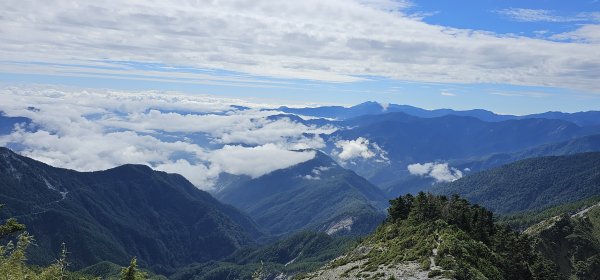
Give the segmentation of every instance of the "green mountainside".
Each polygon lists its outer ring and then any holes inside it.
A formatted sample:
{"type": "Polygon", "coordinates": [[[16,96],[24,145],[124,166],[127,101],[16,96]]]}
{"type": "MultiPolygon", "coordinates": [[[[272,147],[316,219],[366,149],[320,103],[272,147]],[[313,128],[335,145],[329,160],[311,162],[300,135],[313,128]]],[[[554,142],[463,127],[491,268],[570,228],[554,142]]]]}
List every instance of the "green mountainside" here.
{"type": "Polygon", "coordinates": [[[228,182],[219,186],[220,190],[213,194],[220,200],[247,212],[258,224],[273,234],[277,235],[306,230],[320,231],[332,234],[345,234],[358,235],[370,233],[384,218],[383,211],[387,205],[385,197],[382,191],[372,184],[352,171],[342,168],[330,158],[321,152],[317,152],[315,158],[306,162],[284,169],[278,170],[254,179],[246,177],[225,177],[222,181],[228,182]]]}
{"type": "Polygon", "coordinates": [[[338,279],[346,277],[350,279],[421,279],[430,277],[460,279],[559,279],[556,267],[535,250],[534,244],[529,236],[516,232],[505,226],[494,223],[493,214],[487,210],[458,197],[437,196],[420,192],[417,196],[408,195],[399,197],[391,201],[388,220],[353,250],[332,262],[319,271],[306,275],[305,279],[338,279]]]}
{"type": "Polygon", "coordinates": [[[0,148],[0,199],[6,206],[0,213],[2,219],[14,217],[27,226],[28,231],[35,236],[37,246],[32,246],[29,251],[30,261],[35,264],[46,264],[56,260],[62,242],[66,243],[73,269],[77,269],[104,261],[109,261],[125,266],[133,256],[137,256],[140,264],[160,273],[189,263],[207,261],[225,257],[240,248],[251,243],[262,234],[252,220],[234,208],[220,203],[209,194],[196,188],[180,175],[154,171],[145,166],[127,165],[99,172],[79,172],[56,168],[16,154],[5,148],[0,148]]]}
{"type": "MultiPolygon", "coordinates": [[[[490,170],[471,174],[452,183],[435,185],[431,190],[447,195],[425,194],[400,196],[386,203],[380,190],[352,171],[343,168],[321,152],[312,160],[256,178],[228,175],[222,176],[216,196],[247,211],[258,223],[231,206],[223,204],[207,193],[199,190],[180,175],[158,172],[142,165],[127,165],[99,172],[79,172],[51,167],[0,147],[0,201],[7,205],[0,212],[0,238],[3,244],[16,237],[5,238],[4,232],[23,231],[9,218],[14,218],[26,225],[29,232],[18,239],[34,237],[36,246],[26,246],[29,263],[41,267],[11,261],[20,251],[8,246],[0,248],[0,270],[15,275],[58,275],[65,266],[61,259],[71,263],[62,279],[79,279],[91,275],[107,279],[120,279],[127,269],[122,269],[136,256],[145,279],[165,279],[156,273],[167,275],[169,279],[410,279],[600,279],[600,152],[526,159],[490,170]],[[61,254],[63,241],[70,254],[61,254]],[[263,234],[258,225],[264,227],[272,236],[263,234]],[[350,236],[370,234],[359,239],[350,236]],[[525,229],[521,233],[510,228],[525,229]],[[382,212],[387,207],[387,219],[382,212]],[[496,218],[492,212],[503,215],[496,218]]],[[[31,244],[32,239],[23,239],[24,244],[31,244]]]]}
{"type": "Polygon", "coordinates": [[[472,202],[482,205],[495,213],[508,214],[531,210],[540,210],[564,203],[577,201],[600,194],[600,152],[592,152],[571,155],[542,157],[522,160],[490,170],[475,173],[448,184],[437,184],[431,188],[431,192],[443,194],[458,194],[472,202]]]}
{"type": "Polygon", "coordinates": [[[283,279],[299,274],[314,270],[343,253],[356,243],[353,237],[331,236],[324,233],[306,232],[301,232],[271,243],[255,248],[242,248],[224,260],[191,265],[180,269],[169,278],[178,280],[193,279],[213,280],[228,279],[251,279],[255,278],[272,279],[278,276],[283,279]]]}

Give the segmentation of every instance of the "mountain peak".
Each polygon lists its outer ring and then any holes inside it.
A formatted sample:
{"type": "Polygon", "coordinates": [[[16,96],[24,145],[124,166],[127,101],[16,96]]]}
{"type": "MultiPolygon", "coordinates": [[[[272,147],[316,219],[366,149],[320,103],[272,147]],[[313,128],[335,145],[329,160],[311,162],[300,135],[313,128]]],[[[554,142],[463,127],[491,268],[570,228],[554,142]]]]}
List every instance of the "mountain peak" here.
{"type": "Polygon", "coordinates": [[[110,172],[119,172],[124,171],[133,172],[146,173],[144,174],[150,173],[156,171],[147,165],[141,164],[124,164],[122,165],[105,170],[103,171],[110,172]]]}
{"type": "Polygon", "coordinates": [[[6,147],[0,147],[0,154],[3,155],[16,155],[16,153],[10,149],[6,147]]]}
{"type": "MultiPolygon", "coordinates": [[[[156,269],[164,269],[170,266],[221,258],[230,254],[241,246],[249,244],[262,235],[255,223],[244,214],[229,206],[222,204],[205,192],[196,188],[181,176],[153,170],[146,165],[128,164],[102,171],[90,172],[80,172],[52,167],[28,158],[20,156],[16,158],[27,164],[17,164],[11,162],[3,169],[0,156],[0,193],[6,206],[3,212],[10,216],[18,216],[32,234],[40,237],[36,250],[38,254],[30,256],[32,263],[41,264],[54,260],[54,242],[66,241],[73,259],[73,267],[84,267],[102,260],[108,260],[120,264],[126,264],[134,254],[148,266],[157,265],[156,269]],[[61,195],[57,190],[68,192],[69,196],[61,195]],[[13,174],[20,174],[19,179],[13,174]],[[49,219],[57,222],[48,223],[49,219]]],[[[0,154],[15,155],[11,151],[0,147],[0,154]]]]}

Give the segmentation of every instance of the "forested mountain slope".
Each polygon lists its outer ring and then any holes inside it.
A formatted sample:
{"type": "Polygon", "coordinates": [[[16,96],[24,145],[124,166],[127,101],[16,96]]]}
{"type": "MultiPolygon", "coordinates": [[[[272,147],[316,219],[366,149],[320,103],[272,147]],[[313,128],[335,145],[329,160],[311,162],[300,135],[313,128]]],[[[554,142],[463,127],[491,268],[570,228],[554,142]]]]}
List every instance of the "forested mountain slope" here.
{"type": "Polygon", "coordinates": [[[458,194],[472,202],[482,205],[496,213],[506,214],[529,210],[537,210],[568,202],[576,201],[600,194],[600,152],[595,152],[570,155],[542,157],[523,160],[493,169],[472,174],[456,181],[446,184],[438,184],[432,187],[431,191],[443,194],[458,194]]]}
{"type": "Polygon", "coordinates": [[[69,258],[74,269],[104,261],[110,261],[122,265],[126,265],[133,256],[137,256],[141,264],[146,265],[159,272],[188,263],[206,261],[226,256],[242,246],[263,235],[252,220],[234,208],[220,203],[209,194],[198,189],[180,175],[154,171],[148,167],[139,165],[126,165],[104,171],[94,172],[80,172],[56,168],[16,154],[5,148],[0,148],[0,201],[6,205],[0,213],[3,218],[14,217],[27,226],[29,232],[34,235],[38,246],[32,247],[30,260],[36,263],[48,263],[54,260],[59,252],[61,243],[65,242],[69,252],[69,258]]]}

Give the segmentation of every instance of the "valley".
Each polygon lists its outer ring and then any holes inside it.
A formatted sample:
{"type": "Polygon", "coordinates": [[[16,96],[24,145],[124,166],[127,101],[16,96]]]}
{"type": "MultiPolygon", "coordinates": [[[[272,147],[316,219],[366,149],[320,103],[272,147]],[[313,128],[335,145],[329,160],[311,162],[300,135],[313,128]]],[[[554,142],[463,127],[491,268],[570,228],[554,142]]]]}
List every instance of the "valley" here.
{"type": "MultiPolygon", "coordinates": [[[[551,118],[498,116],[478,111],[412,111],[398,105],[377,111],[378,103],[367,103],[356,106],[298,110],[279,108],[284,114],[267,115],[267,121],[296,123],[308,126],[335,127],[331,132],[303,136],[323,138],[322,149],[297,149],[295,153],[311,153],[313,158],[259,175],[245,175],[235,171],[220,173],[207,193],[182,176],[153,170],[145,165],[128,164],[101,171],[83,172],[53,167],[4,148],[0,149],[0,200],[5,206],[0,213],[4,220],[15,217],[37,241],[28,251],[28,263],[45,266],[60,257],[60,246],[64,242],[69,252],[69,269],[104,278],[116,277],[132,258],[153,277],[175,279],[394,279],[486,279],[496,277],[500,279],[565,279],[573,275],[583,279],[593,279],[597,273],[595,244],[600,241],[599,226],[595,221],[600,192],[600,133],[586,115],[555,115],[551,118]],[[573,243],[574,234],[590,242],[584,251],[573,243]],[[337,119],[306,119],[293,114],[307,115],[337,119]],[[564,224],[571,228],[569,232],[556,232],[555,228],[564,224]],[[562,252],[555,251],[553,242],[561,242],[562,252]],[[556,254],[576,256],[568,262],[556,254]]],[[[31,120],[24,118],[4,117],[4,132],[31,120]]]]}

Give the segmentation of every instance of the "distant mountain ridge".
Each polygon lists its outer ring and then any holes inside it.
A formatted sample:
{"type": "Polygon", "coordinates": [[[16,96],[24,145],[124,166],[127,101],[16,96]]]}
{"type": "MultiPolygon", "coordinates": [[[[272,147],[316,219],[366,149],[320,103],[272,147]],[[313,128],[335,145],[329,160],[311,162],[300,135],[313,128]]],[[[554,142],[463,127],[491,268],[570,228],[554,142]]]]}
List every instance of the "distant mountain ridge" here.
{"type": "Polygon", "coordinates": [[[134,256],[156,271],[165,271],[188,263],[212,260],[225,256],[263,235],[253,221],[244,214],[230,206],[222,204],[205,192],[198,189],[180,175],[154,171],[144,165],[126,165],[104,171],[92,172],[80,172],[52,167],[37,161],[16,154],[5,148],[0,148],[0,201],[6,205],[1,213],[2,218],[17,217],[35,237],[38,245],[33,248],[31,258],[34,263],[45,263],[53,261],[61,243],[66,242],[73,268],[79,268],[106,260],[124,265],[134,256]]]}
{"type": "Polygon", "coordinates": [[[303,230],[316,230],[330,233],[359,234],[367,233],[377,226],[384,216],[382,211],[387,207],[387,201],[385,195],[375,186],[353,172],[343,168],[325,154],[317,152],[315,158],[306,162],[284,169],[278,170],[254,179],[244,176],[234,176],[223,174],[216,188],[220,190],[213,194],[220,200],[235,206],[247,212],[258,224],[267,229],[270,233],[278,235],[303,230]]]}
{"type": "Polygon", "coordinates": [[[596,134],[577,138],[561,142],[551,143],[545,144],[531,148],[516,152],[508,153],[493,154],[476,160],[469,159],[457,161],[453,163],[458,167],[463,168],[468,168],[472,171],[478,171],[492,168],[511,163],[522,159],[546,156],[555,156],[600,151],[600,134],[596,134]]]}
{"type": "Polygon", "coordinates": [[[484,121],[494,122],[510,120],[536,118],[565,120],[581,126],[587,126],[600,125],[600,111],[592,111],[571,113],[555,112],[549,112],[525,115],[522,116],[497,114],[493,112],[481,109],[464,110],[442,109],[438,109],[428,110],[408,105],[388,104],[382,104],[377,102],[369,101],[351,107],[335,106],[308,107],[300,108],[292,108],[283,106],[276,109],[288,113],[318,117],[326,118],[347,119],[364,115],[372,115],[399,112],[418,117],[427,118],[440,117],[450,115],[474,117],[484,121]]]}
{"type": "MultiPolygon", "coordinates": [[[[521,160],[529,158],[549,156],[557,156],[591,152],[600,152],[600,134],[594,135],[581,137],[561,142],[545,144],[516,152],[506,153],[496,153],[482,157],[461,159],[449,161],[449,165],[462,170],[465,176],[475,172],[481,171],[494,168],[521,160]]],[[[432,185],[436,183],[435,179],[428,177],[423,177],[415,175],[403,177],[386,185],[381,186],[386,192],[394,195],[398,195],[408,193],[416,193],[419,191],[428,189],[432,185]]]]}
{"type": "Polygon", "coordinates": [[[368,160],[359,159],[348,167],[388,192],[392,197],[402,194],[401,184],[408,179],[413,180],[407,168],[409,164],[435,162],[449,163],[476,160],[489,155],[515,153],[547,144],[562,142],[600,133],[589,128],[584,128],[564,120],[536,119],[511,120],[496,122],[488,122],[472,117],[450,115],[432,118],[421,118],[398,112],[376,115],[366,115],[341,121],[340,129],[330,135],[322,135],[328,145],[327,152],[331,154],[337,149],[336,143],[339,139],[352,140],[362,137],[377,145],[386,152],[389,164],[378,164],[368,160]]]}

